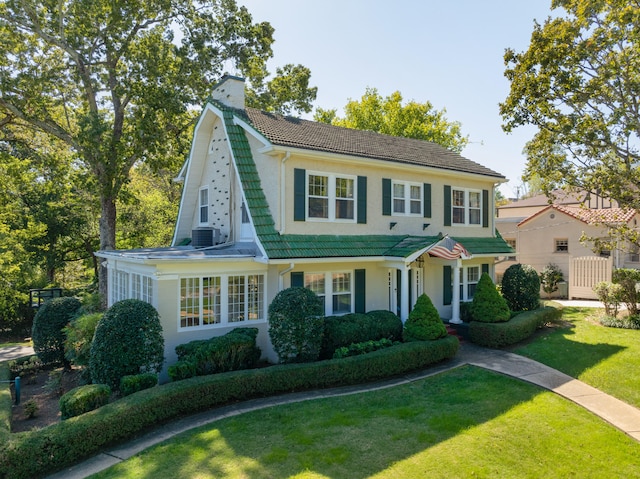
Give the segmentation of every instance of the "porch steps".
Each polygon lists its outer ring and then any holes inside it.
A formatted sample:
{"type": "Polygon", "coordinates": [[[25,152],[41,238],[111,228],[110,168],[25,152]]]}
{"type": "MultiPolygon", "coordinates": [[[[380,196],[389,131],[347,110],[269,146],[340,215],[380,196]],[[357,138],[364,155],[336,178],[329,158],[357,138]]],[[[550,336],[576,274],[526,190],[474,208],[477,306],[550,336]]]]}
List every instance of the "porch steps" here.
{"type": "Polygon", "coordinates": [[[449,324],[445,323],[446,330],[449,335],[456,336],[461,343],[465,341],[463,337],[458,331],[455,327],[449,324]]]}

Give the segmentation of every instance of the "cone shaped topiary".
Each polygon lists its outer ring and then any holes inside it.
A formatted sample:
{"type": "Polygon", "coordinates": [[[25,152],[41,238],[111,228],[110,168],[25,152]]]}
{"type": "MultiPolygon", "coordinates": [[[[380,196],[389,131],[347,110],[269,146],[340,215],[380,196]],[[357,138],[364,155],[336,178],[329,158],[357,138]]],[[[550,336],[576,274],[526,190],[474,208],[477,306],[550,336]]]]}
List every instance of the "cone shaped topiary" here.
{"type": "Polygon", "coordinates": [[[510,320],[510,311],[505,299],[501,296],[491,278],[487,273],[483,273],[476,287],[471,307],[471,312],[472,320],[487,323],[504,322],[510,320]]]}
{"type": "Polygon", "coordinates": [[[404,342],[415,341],[436,340],[447,336],[447,331],[443,323],[437,310],[430,299],[426,294],[422,294],[418,299],[405,324],[403,332],[403,338],[404,342]]]}

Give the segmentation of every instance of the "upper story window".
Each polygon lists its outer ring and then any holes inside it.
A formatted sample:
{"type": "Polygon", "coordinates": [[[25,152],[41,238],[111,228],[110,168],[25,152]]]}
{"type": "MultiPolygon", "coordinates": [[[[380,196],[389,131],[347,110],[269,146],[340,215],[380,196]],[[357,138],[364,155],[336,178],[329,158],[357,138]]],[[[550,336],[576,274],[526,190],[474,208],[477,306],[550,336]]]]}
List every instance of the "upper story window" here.
{"type": "Polygon", "coordinates": [[[313,173],[308,173],[307,180],[307,219],[313,219],[340,220],[355,221],[355,177],[332,175],[313,173]]]}
{"type": "Polygon", "coordinates": [[[558,253],[567,253],[569,249],[568,244],[568,239],[555,239],[555,249],[554,251],[558,253]]]}
{"type": "Polygon", "coordinates": [[[417,184],[406,182],[402,182],[392,181],[393,209],[393,215],[422,215],[422,184],[417,184]]]}
{"type": "Polygon", "coordinates": [[[207,186],[200,188],[199,193],[199,225],[208,225],[209,219],[209,191],[207,186]]]}
{"type": "Polygon", "coordinates": [[[462,189],[452,188],[452,223],[460,225],[481,225],[482,219],[482,192],[478,190],[462,189]]]}

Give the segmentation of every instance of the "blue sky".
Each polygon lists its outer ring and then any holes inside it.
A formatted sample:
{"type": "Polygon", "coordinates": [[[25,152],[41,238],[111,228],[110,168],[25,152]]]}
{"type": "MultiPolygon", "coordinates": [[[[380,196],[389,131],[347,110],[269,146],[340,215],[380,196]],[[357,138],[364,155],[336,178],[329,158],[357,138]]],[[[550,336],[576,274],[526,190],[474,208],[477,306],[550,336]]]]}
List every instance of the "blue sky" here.
{"type": "Polygon", "coordinates": [[[515,197],[526,162],[521,150],[536,130],[530,127],[522,127],[507,136],[502,130],[498,104],[508,96],[509,84],[504,77],[503,53],[506,47],[521,51],[528,47],[534,19],[541,23],[551,14],[551,0],[314,0],[237,0],[238,4],[246,6],[256,22],[268,20],[275,29],[274,57],[270,65],[271,70],[288,63],[301,64],[311,69],[311,85],[319,88],[314,107],[337,108],[339,116],[348,99],[360,99],[367,87],[377,88],[383,97],[399,90],[405,101],[431,102],[436,109],[446,109],[448,120],[461,122],[463,134],[468,135],[471,142],[461,154],[501,173],[511,180],[499,188],[506,197],[515,197]]]}

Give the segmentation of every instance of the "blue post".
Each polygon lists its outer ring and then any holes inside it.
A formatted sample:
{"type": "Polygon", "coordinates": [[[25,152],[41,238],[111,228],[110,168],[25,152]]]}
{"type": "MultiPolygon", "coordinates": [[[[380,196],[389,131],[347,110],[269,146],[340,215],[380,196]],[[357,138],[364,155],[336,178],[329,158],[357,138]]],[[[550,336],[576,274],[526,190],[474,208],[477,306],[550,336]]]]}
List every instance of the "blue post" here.
{"type": "Polygon", "coordinates": [[[20,401],[20,395],[21,391],[20,386],[21,379],[19,376],[15,378],[15,393],[16,399],[15,404],[18,405],[19,405],[20,401]]]}

